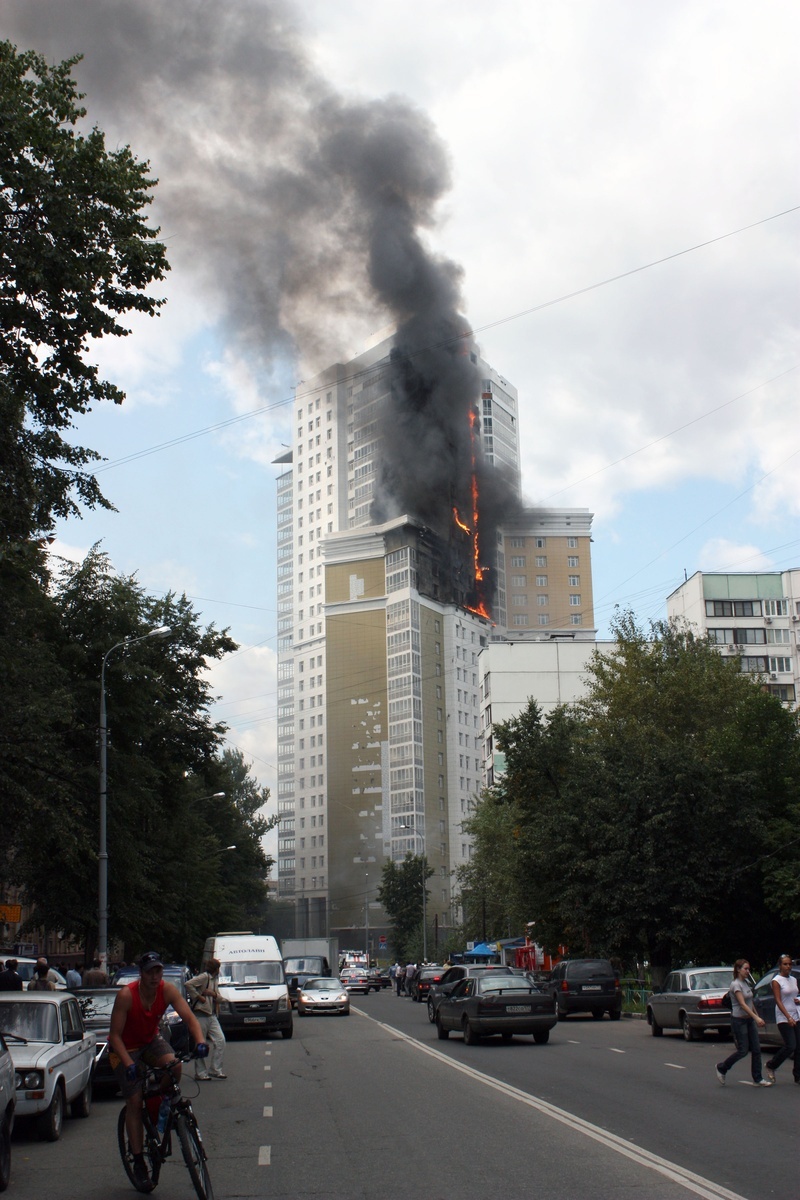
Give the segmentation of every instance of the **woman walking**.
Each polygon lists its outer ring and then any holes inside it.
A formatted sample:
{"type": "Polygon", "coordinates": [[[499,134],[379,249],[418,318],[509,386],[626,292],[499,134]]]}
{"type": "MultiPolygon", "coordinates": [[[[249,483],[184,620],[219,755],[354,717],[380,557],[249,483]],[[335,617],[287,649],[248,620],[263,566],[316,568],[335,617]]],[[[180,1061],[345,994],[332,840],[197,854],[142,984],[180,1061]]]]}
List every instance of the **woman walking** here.
{"type": "Polygon", "coordinates": [[[800,1014],[798,1007],[800,990],[797,979],[791,974],[792,962],[790,955],[782,955],[779,960],[779,973],[772,981],[772,989],[775,999],[776,1010],[775,1015],[777,1027],[784,1044],[766,1064],[767,1077],[774,1083],[775,1072],[786,1059],[792,1056],[794,1081],[800,1084],[800,1014]]]}
{"type": "Polygon", "coordinates": [[[727,1073],[735,1063],[746,1057],[749,1051],[751,1057],[751,1072],[754,1086],[766,1087],[774,1085],[772,1080],[762,1078],[761,1055],[758,1031],[765,1023],[752,1006],[753,992],[748,981],[750,966],[748,959],[739,959],[735,962],[733,970],[733,980],[730,986],[732,1032],[737,1048],[723,1063],[717,1064],[715,1071],[719,1083],[725,1085],[727,1073]]]}

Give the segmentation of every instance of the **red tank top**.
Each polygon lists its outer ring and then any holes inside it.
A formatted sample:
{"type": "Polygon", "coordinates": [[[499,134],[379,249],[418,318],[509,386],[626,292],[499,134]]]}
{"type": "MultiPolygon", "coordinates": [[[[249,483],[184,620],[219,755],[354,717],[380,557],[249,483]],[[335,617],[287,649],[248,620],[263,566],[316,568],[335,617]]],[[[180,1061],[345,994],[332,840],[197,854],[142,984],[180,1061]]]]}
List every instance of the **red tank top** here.
{"type": "Polygon", "coordinates": [[[149,1010],[144,1007],[140,994],[140,981],[136,980],[127,986],[132,994],[132,1002],[123,1033],[123,1042],[127,1050],[138,1049],[150,1043],[159,1031],[159,1022],[168,1006],[164,996],[164,983],[163,978],[158,985],[154,1002],[149,1010]]]}

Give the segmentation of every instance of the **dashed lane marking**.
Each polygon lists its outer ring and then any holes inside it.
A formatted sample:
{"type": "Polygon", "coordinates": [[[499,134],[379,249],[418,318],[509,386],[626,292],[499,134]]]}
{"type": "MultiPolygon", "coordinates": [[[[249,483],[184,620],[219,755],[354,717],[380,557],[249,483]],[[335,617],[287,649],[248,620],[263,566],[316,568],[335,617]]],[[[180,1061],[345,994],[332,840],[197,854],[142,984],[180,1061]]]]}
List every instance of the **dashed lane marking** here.
{"type": "Polygon", "coordinates": [[[258,1163],[259,1166],[271,1166],[271,1146],[261,1146],[259,1150],[258,1163]]]}
{"type": "Polygon", "coordinates": [[[271,1118],[273,1115],[273,1106],[265,1106],[263,1110],[263,1116],[266,1118],[271,1118]]]}
{"type": "Polygon", "coordinates": [[[677,1064],[667,1062],[663,1065],[675,1069],[682,1070],[686,1069],[685,1066],[677,1064]]]}

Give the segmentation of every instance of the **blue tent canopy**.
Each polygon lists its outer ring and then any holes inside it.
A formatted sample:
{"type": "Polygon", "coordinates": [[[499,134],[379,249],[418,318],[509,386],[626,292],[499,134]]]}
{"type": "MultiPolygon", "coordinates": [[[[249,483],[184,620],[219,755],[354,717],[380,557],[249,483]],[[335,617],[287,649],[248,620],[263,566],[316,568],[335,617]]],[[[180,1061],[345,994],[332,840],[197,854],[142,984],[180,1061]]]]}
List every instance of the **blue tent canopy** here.
{"type": "Polygon", "coordinates": [[[484,942],[476,944],[472,950],[467,950],[463,956],[466,959],[474,960],[481,959],[494,960],[500,958],[495,948],[484,942]]]}

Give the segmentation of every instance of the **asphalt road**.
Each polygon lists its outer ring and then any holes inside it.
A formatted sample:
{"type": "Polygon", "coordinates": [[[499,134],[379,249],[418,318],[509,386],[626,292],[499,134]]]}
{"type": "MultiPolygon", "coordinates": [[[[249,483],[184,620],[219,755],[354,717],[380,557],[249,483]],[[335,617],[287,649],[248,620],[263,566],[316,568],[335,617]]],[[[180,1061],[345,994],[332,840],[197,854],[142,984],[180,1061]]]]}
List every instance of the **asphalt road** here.
{"type": "MultiPolygon", "coordinates": [[[[229,1079],[195,1086],[185,1069],[185,1091],[198,1093],[195,1105],[208,1151],[216,1200],[262,1197],[272,1200],[376,1200],[396,1194],[429,1199],[496,1195],[511,1200],[554,1196],[587,1200],[684,1200],[688,1196],[794,1200],[797,1195],[797,1135],[800,1093],[785,1065],[774,1089],[753,1089],[745,1063],[739,1064],[723,1089],[714,1078],[714,1062],[729,1052],[729,1042],[686,1043],[680,1036],[653,1039],[643,1021],[572,1018],[554,1028],[548,1046],[536,1046],[529,1037],[468,1047],[457,1036],[441,1043],[422,1006],[388,992],[354,999],[352,1016],[295,1019],[295,1037],[230,1041],[225,1063],[229,1079]]],[[[89,1120],[67,1121],[60,1143],[39,1143],[21,1126],[14,1135],[10,1196],[26,1200],[118,1200],[135,1195],[122,1170],[116,1146],[117,1099],[98,1099],[89,1120]]],[[[194,1193],[180,1157],[165,1168],[156,1195],[171,1200],[190,1200],[194,1193]]]]}

